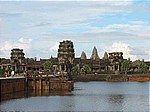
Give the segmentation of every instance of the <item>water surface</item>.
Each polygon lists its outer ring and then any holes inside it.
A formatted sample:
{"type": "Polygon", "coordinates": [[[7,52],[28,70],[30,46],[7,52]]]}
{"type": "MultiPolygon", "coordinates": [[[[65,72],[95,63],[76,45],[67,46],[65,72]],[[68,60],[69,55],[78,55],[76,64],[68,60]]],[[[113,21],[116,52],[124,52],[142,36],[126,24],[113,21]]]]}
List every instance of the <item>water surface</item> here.
{"type": "MultiPolygon", "coordinates": [[[[150,101],[150,83],[148,82],[141,83],[139,82],[78,82],[73,86],[75,86],[74,91],[70,92],[56,92],[56,93],[45,91],[43,92],[39,91],[37,92],[23,93],[19,99],[14,99],[10,100],[2,101],[0,105],[0,110],[3,111],[113,111],[142,112],[149,112],[150,104],[149,99],[150,101]]],[[[19,95],[15,95],[13,96],[17,96],[19,95]]]]}

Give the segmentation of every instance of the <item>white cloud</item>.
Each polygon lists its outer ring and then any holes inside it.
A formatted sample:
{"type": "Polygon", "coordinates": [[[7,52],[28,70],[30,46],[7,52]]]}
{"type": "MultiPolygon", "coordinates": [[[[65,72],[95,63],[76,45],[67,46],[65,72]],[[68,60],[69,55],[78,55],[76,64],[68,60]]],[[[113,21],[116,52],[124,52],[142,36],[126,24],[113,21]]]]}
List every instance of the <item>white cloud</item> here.
{"type": "Polygon", "coordinates": [[[32,39],[28,38],[20,38],[17,43],[14,44],[14,47],[20,48],[25,50],[26,51],[30,50],[32,43],[31,45],[32,39]]]}
{"type": "Polygon", "coordinates": [[[12,49],[13,45],[13,43],[8,41],[4,41],[6,42],[0,42],[0,57],[6,57],[6,58],[10,57],[10,50],[12,49]]]}
{"type": "Polygon", "coordinates": [[[24,52],[28,52],[31,48],[31,44],[32,40],[33,39],[21,38],[16,42],[8,41],[0,42],[0,57],[4,57],[9,58],[10,56],[11,49],[15,48],[19,48],[24,50],[24,52]]]}
{"type": "Polygon", "coordinates": [[[123,57],[126,59],[130,58],[132,60],[137,60],[138,59],[136,55],[132,55],[132,52],[134,52],[132,48],[131,48],[129,44],[124,43],[120,42],[116,42],[114,43],[110,46],[109,47],[103,44],[100,46],[104,53],[105,51],[110,52],[123,52],[123,57]]]}
{"type": "Polygon", "coordinates": [[[67,27],[73,25],[74,27],[77,23],[79,25],[77,21],[85,21],[89,20],[86,18],[93,18],[93,19],[98,16],[106,14],[113,14],[126,12],[126,10],[125,10],[128,5],[132,4],[132,0],[115,1],[109,0],[105,0],[101,1],[87,1],[89,2],[79,1],[61,2],[57,1],[45,2],[34,2],[34,4],[29,2],[26,2],[26,5],[29,4],[28,7],[24,6],[24,4],[22,3],[17,4],[13,3],[6,3],[1,6],[1,11],[2,17],[12,17],[12,15],[20,14],[19,15],[19,17],[22,19],[26,19],[30,21],[23,23],[24,25],[35,26],[39,27],[40,26],[50,26],[53,28],[60,26],[67,27]]]}
{"type": "Polygon", "coordinates": [[[56,42],[50,49],[51,52],[57,52],[57,51],[59,47],[59,42],[56,42]]]}
{"type": "MultiPolygon", "coordinates": [[[[142,21],[135,21],[133,22],[133,21],[128,24],[111,24],[100,28],[98,27],[94,27],[96,28],[92,27],[89,29],[93,30],[90,32],[104,32],[109,34],[110,33],[115,32],[113,33],[117,32],[115,33],[119,32],[123,34],[126,34],[124,33],[129,34],[136,35],[137,38],[144,38],[142,37],[146,38],[150,38],[150,33],[149,35],[150,30],[150,26],[147,25],[146,22],[142,21]]],[[[117,34],[116,35],[117,37],[117,34]]]]}
{"type": "Polygon", "coordinates": [[[9,50],[13,47],[13,43],[9,42],[10,41],[5,41],[5,42],[0,44],[1,45],[0,50],[2,51],[9,50]]]}
{"type": "Polygon", "coordinates": [[[138,59],[136,55],[134,55],[130,54],[134,51],[133,50],[128,44],[120,42],[116,42],[118,43],[113,43],[111,50],[111,52],[123,52],[123,55],[125,59],[131,58],[129,59],[133,60],[137,60],[138,59]]]}
{"type": "Polygon", "coordinates": [[[23,44],[30,44],[32,41],[32,39],[26,38],[21,38],[17,41],[23,44]]]}
{"type": "MultiPolygon", "coordinates": [[[[123,1],[117,0],[118,1],[110,0],[101,0],[99,1],[89,1],[83,2],[79,1],[61,2],[56,1],[44,2],[29,2],[23,3],[7,2],[1,5],[0,16],[1,17],[0,22],[2,26],[2,33],[6,39],[2,39],[5,41],[1,44],[0,54],[1,54],[7,51],[1,49],[7,49],[14,47],[19,47],[29,51],[33,45],[33,49],[39,49],[35,52],[35,50],[30,53],[33,55],[39,53],[39,56],[42,58],[45,54],[38,51],[46,50],[50,50],[50,55],[56,55],[58,48],[58,43],[64,38],[69,38],[78,46],[79,46],[77,50],[81,51],[83,49],[90,49],[87,47],[81,49],[82,43],[87,44],[83,46],[89,46],[91,50],[93,46],[97,46],[103,43],[112,45],[111,44],[117,41],[122,41],[128,43],[133,43],[133,46],[143,43],[147,46],[148,40],[150,44],[150,36],[149,31],[150,33],[149,21],[145,22],[143,18],[146,18],[144,14],[149,14],[145,13],[144,7],[137,7],[133,0],[121,0],[123,1]],[[15,37],[30,37],[36,39],[32,43],[32,39],[24,38],[20,38],[17,42],[13,42],[13,39],[16,40],[15,37]],[[124,19],[128,21],[119,21],[119,19],[120,15],[124,17],[124,19]],[[136,9],[141,10],[140,15],[137,15],[136,9]],[[113,21],[114,18],[111,21],[111,16],[116,18],[118,21],[113,21]],[[134,16],[138,18],[131,17],[130,14],[134,16]],[[142,41],[146,38],[146,42],[142,41]],[[110,18],[110,19],[107,18],[107,14],[110,18]],[[12,41],[8,40],[11,38],[12,41]],[[12,35],[14,36],[12,40],[12,35]]],[[[124,49],[120,49],[123,50],[131,56],[137,56],[132,54],[133,50],[127,43],[127,45],[123,45],[124,49]]],[[[113,44],[109,49],[105,45],[101,47],[106,50],[117,49],[115,46],[122,46],[113,44]]]]}

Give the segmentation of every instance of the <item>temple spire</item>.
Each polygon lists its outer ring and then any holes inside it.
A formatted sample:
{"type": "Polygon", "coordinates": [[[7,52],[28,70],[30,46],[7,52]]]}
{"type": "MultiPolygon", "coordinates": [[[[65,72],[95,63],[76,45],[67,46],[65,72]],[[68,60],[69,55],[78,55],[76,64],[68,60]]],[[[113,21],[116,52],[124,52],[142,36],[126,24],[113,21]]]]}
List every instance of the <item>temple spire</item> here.
{"type": "Polygon", "coordinates": [[[100,59],[98,55],[96,47],[94,46],[91,57],[90,58],[90,59],[95,60],[99,60],[100,59]]]}
{"type": "Polygon", "coordinates": [[[106,60],[108,59],[108,55],[106,51],[104,54],[104,55],[103,59],[106,60]]]}
{"type": "Polygon", "coordinates": [[[80,58],[81,59],[86,59],[87,58],[85,52],[83,50],[80,58]]]}

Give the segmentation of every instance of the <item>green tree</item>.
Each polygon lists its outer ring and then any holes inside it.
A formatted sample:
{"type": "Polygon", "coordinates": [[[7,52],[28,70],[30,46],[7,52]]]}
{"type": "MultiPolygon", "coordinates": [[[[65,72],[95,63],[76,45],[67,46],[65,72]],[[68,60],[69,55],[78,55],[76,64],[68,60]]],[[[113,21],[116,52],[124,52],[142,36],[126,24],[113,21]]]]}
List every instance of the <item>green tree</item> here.
{"type": "Polygon", "coordinates": [[[5,71],[4,69],[0,69],[0,77],[4,77],[4,75],[3,75],[5,71]]]}
{"type": "Polygon", "coordinates": [[[124,60],[121,64],[121,71],[125,73],[126,74],[127,74],[129,67],[130,61],[130,57],[128,60],[124,60]]]}
{"type": "Polygon", "coordinates": [[[79,74],[80,73],[80,69],[77,65],[73,67],[72,68],[72,72],[76,74],[79,74]]]}
{"type": "Polygon", "coordinates": [[[138,70],[139,72],[143,73],[147,72],[148,68],[147,70],[147,66],[144,62],[144,60],[140,61],[139,59],[139,63],[138,70]]]}
{"type": "Polygon", "coordinates": [[[85,74],[92,72],[91,71],[91,67],[90,69],[89,65],[85,64],[81,69],[81,72],[85,74]]]}
{"type": "Polygon", "coordinates": [[[48,62],[47,60],[44,64],[44,68],[46,71],[53,70],[53,65],[50,60],[48,62]]]}

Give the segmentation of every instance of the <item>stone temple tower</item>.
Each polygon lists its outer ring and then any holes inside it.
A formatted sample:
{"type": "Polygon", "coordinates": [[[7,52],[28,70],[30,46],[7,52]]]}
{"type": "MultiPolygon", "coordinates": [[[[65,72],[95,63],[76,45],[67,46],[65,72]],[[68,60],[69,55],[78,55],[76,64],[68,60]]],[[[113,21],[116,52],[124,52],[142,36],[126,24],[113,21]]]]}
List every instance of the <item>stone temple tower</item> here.
{"type": "Polygon", "coordinates": [[[91,57],[90,58],[90,59],[95,60],[99,60],[100,59],[98,55],[98,53],[96,47],[94,47],[92,53],[91,57]]]}
{"type": "Polygon", "coordinates": [[[73,63],[73,62],[75,55],[74,51],[73,42],[69,40],[65,40],[67,41],[60,42],[59,48],[58,51],[58,59],[59,69],[60,71],[64,71],[69,72],[67,71],[71,70],[71,66],[73,63]]]}
{"type": "Polygon", "coordinates": [[[15,48],[16,49],[12,49],[11,52],[11,57],[10,58],[12,66],[12,70],[14,70],[16,72],[23,72],[25,69],[25,59],[24,55],[25,55],[23,51],[23,49],[15,48]]]}
{"type": "Polygon", "coordinates": [[[83,51],[81,55],[80,59],[87,59],[85,52],[83,51]]]}
{"type": "Polygon", "coordinates": [[[112,70],[115,71],[120,71],[121,69],[121,63],[123,60],[123,52],[111,52],[113,53],[109,53],[110,66],[111,65],[112,66],[112,70]]]}

